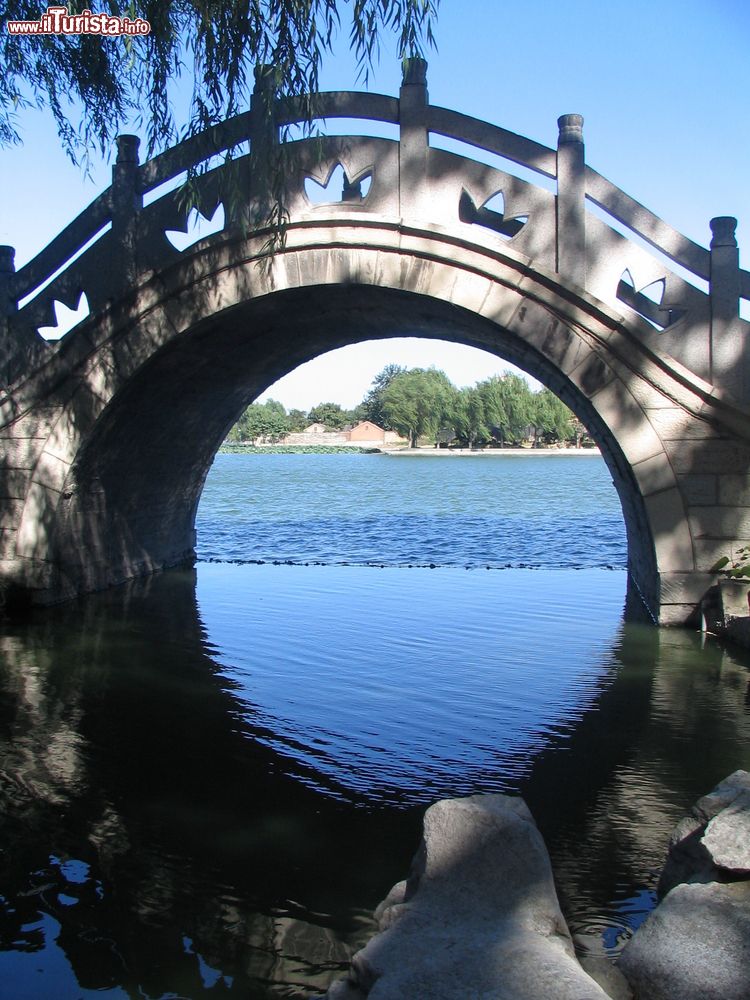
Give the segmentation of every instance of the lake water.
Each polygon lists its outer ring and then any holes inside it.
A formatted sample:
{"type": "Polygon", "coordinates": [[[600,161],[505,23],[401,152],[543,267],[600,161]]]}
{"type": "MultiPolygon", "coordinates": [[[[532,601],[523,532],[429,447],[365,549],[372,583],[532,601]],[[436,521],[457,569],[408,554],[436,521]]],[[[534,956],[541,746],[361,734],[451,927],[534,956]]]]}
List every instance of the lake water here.
{"type": "Polygon", "coordinates": [[[406,565],[573,568],[594,567],[626,568],[627,553],[619,501],[604,463],[596,454],[535,456],[432,456],[256,454],[218,456],[203,496],[198,519],[199,558],[208,559],[406,565]]]}
{"type": "Polygon", "coordinates": [[[0,706],[0,981],[8,997],[304,998],[324,989],[373,930],[371,911],[393,883],[406,876],[426,805],[438,797],[490,790],[524,794],[548,842],[562,904],[573,931],[603,943],[613,955],[653,904],[653,888],[670,830],[696,798],[737,767],[750,767],[750,709],[748,659],[696,634],[625,622],[625,541],[618,501],[601,458],[414,458],[355,455],[219,455],[207,482],[198,517],[200,559],[195,571],[174,571],[49,611],[4,632],[0,706]]]}

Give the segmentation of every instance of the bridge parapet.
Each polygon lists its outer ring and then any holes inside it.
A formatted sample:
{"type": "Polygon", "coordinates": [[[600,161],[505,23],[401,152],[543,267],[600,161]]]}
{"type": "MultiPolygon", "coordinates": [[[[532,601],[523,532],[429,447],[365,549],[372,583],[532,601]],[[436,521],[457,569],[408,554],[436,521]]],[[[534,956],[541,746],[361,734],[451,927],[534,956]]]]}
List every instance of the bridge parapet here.
{"type": "MultiPolygon", "coordinates": [[[[262,69],[257,73],[252,109],[187,140],[140,165],[135,137],[120,137],[112,184],[35,258],[14,274],[7,250],[1,264],[4,314],[2,376],[7,385],[32,371],[57,344],[40,337],[39,328],[55,326],[55,300],[75,309],[85,292],[91,314],[128,291],[141,276],[168,265],[180,256],[165,234],[187,231],[190,207],[209,220],[224,202],[225,224],[209,239],[218,243],[249,227],[262,229],[269,213],[268,164],[274,146],[282,151],[276,162],[284,172],[283,197],[291,221],[314,217],[370,214],[438,226],[464,225],[468,240],[490,238],[620,311],[654,351],[671,356],[701,378],[742,402],[750,395],[745,339],[749,325],[739,318],[739,299],[750,297],[750,273],[739,269],[732,219],[713,220],[711,250],[690,241],[585,164],[582,116],[561,116],[557,150],[488,123],[428,103],[425,61],[413,60],[407,65],[399,98],[373,94],[338,92],[270,103],[262,69]],[[340,119],[397,126],[397,140],[360,135],[294,138],[294,130],[313,115],[313,128],[340,119]],[[305,193],[306,177],[326,185],[338,164],[344,167],[346,189],[339,205],[313,206],[305,193]],[[175,184],[194,170],[192,207],[175,184]],[[241,185],[243,197],[227,203],[226,190],[230,184],[241,185]],[[365,198],[358,195],[358,185],[367,178],[371,186],[365,198]],[[461,155],[429,143],[459,144],[461,155]]],[[[207,239],[181,253],[204,248],[207,239]]]]}

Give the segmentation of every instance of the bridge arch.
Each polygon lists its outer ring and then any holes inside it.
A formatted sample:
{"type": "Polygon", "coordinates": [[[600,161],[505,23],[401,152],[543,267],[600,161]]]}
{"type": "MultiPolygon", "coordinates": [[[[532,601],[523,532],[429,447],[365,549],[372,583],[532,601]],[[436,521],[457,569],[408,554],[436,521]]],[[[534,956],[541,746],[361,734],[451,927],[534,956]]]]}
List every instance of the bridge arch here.
{"type": "Polygon", "coordinates": [[[140,165],[135,136],[120,136],[112,185],[21,271],[13,270],[11,247],[0,249],[0,596],[14,592],[41,604],[57,601],[191,558],[197,502],[215,450],[243,407],[279,377],[315,355],[354,341],[400,334],[451,339],[488,350],[524,368],[562,397],[587,425],[603,451],[622,503],[628,535],[630,577],[654,617],[662,623],[683,623],[695,615],[719,556],[750,540],[750,326],[739,317],[739,299],[750,298],[750,273],[740,270],[732,218],[713,219],[710,250],[687,240],[585,164],[581,116],[561,116],[557,150],[428,102],[424,62],[409,63],[399,97],[340,93],[315,96],[318,117],[376,120],[398,128],[398,140],[359,135],[282,143],[281,129],[302,120],[309,103],[275,102],[259,81],[250,110],[140,165]],[[202,163],[210,167],[195,180],[198,206],[206,219],[216,215],[228,168],[210,168],[211,158],[249,142],[233,169],[246,196],[228,207],[221,231],[181,253],[168,242],[167,232],[187,229],[187,207],[170,185],[185,170],[202,163]],[[289,219],[283,244],[270,255],[265,223],[271,199],[267,163],[277,157],[289,219]],[[85,290],[92,314],[52,347],[37,332],[49,322],[54,299],[74,307],[85,290]],[[342,201],[314,207],[305,194],[306,177],[327,185],[337,165],[344,169],[342,201]],[[437,136],[503,159],[496,166],[431,145],[437,136]],[[519,164],[534,180],[504,169],[519,164]]]}
{"type": "MultiPolygon", "coordinates": [[[[194,542],[194,518],[203,483],[216,450],[244,406],[280,376],[320,353],[355,341],[399,334],[450,339],[488,350],[526,369],[563,398],[588,426],[601,447],[621,499],[627,529],[631,578],[652,613],[658,614],[660,573],[690,572],[695,563],[684,503],[665,447],[650,416],[687,400],[678,376],[650,358],[621,318],[584,293],[561,289],[554,275],[532,268],[521,254],[464,240],[441,229],[367,225],[356,214],[290,228],[284,249],[268,260],[259,237],[212,246],[141,284],[134,295],[95,320],[77,338],[88,348],[68,370],[58,392],[65,398],[33,470],[20,521],[16,553],[31,571],[26,584],[51,600],[104,586],[190,558],[194,542]]],[[[25,389],[32,398],[40,392],[36,380],[54,381],[58,356],[41,368],[25,389]]]]}

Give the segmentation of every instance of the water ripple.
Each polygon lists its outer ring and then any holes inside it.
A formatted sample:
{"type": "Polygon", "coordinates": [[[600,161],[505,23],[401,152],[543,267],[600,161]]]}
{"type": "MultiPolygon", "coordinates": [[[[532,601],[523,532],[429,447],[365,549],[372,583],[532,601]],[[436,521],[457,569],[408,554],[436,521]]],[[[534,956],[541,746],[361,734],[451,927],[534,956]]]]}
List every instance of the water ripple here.
{"type": "Polygon", "coordinates": [[[557,458],[551,461],[520,457],[494,461],[468,458],[450,462],[450,476],[442,459],[385,461],[382,456],[219,455],[209,475],[197,516],[198,558],[208,561],[334,565],[455,566],[501,568],[624,568],[627,560],[626,538],[619,502],[602,459],[557,458]]]}

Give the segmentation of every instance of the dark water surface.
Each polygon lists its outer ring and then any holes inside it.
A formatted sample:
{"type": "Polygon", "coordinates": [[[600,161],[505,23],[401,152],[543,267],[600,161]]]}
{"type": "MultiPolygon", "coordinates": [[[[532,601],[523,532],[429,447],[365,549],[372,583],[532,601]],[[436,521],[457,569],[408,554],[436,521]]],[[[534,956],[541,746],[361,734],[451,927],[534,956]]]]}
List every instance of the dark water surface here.
{"type": "Polygon", "coordinates": [[[275,559],[328,565],[257,565],[205,562],[46,612],[0,636],[0,995],[11,998],[146,997],[306,997],[326,987],[372,930],[371,911],[392,884],[405,876],[418,841],[423,808],[437,797],[483,791],[519,792],[526,797],[547,839],[565,912],[574,931],[593,934],[614,952],[648,910],[668,834],[692,801],[737,767],[750,767],[748,661],[695,634],[624,623],[625,575],[619,566],[625,543],[615,495],[600,459],[497,459],[463,460],[332,456],[219,456],[206,488],[198,522],[203,559],[275,559]],[[549,568],[495,570],[463,567],[536,562],[530,553],[547,551],[549,568]],[[422,500],[399,506],[411,475],[422,500]],[[403,568],[410,562],[439,568],[403,568]]]}

